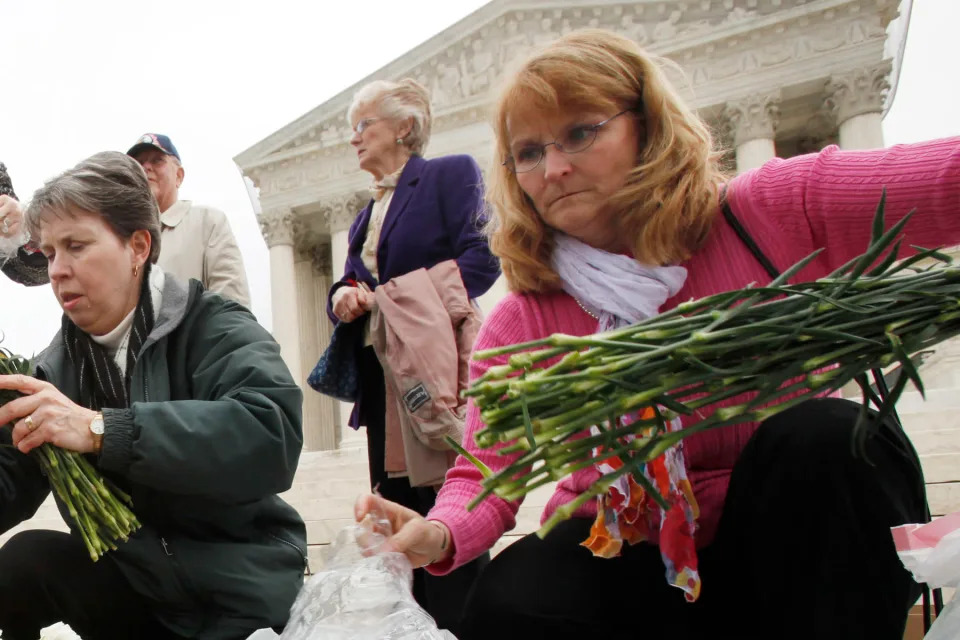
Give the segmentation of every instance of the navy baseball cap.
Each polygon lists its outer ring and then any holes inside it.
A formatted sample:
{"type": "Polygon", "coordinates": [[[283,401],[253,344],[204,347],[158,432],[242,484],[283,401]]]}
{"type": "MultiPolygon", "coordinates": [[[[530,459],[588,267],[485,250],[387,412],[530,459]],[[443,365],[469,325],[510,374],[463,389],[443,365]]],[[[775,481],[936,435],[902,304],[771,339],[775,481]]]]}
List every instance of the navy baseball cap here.
{"type": "Polygon", "coordinates": [[[155,148],[160,150],[166,154],[171,155],[181,160],[179,153],[168,136],[160,134],[146,133],[139,138],[136,144],[127,151],[127,155],[132,157],[141,151],[147,148],[155,148]]]}

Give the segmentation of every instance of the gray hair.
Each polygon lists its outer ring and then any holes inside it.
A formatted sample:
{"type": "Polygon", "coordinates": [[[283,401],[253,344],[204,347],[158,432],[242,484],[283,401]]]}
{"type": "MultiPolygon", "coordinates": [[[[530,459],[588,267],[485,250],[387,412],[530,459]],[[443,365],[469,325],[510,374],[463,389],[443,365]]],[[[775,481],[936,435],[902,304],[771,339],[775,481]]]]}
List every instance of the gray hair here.
{"type": "Polygon", "coordinates": [[[49,180],[35,192],[24,214],[25,227],[33,238],[39,238],[41,224],[48,215],[71,216],[84,212],[100,215],[118,237],[126,241],[138,230],[148,230],[152,240],[149,261],[156,264],[160,251],[161,229],[158,206],[151,191],[146,175],[139,163],[122,152],[109,151],[96,154],[49,180]]]}
{"type": "Polygon", "coordinates": [[[421,84],[409,77],[398,82],[379,80],[369,83],[356,92],[347,113],[347,121],[352,127],[354,114],[358,108],[369,106],[375,106],[380,116],[389,120],[395,121],[411,118],[413,122],[412,130],[403,140],[404,144],[409,147],[412,153],[422,155],[429,141],[431,132],[431,110],[429,93],[421,84]]]}

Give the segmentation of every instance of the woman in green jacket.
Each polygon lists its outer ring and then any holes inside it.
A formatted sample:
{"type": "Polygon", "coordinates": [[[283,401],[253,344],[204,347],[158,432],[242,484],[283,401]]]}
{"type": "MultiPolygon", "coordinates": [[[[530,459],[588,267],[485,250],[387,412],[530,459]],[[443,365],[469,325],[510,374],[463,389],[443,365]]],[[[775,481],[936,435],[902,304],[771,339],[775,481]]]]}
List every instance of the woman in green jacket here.
{"type": "MultiPolygon", "coordinates": [[[[98,153],[48,182],[34,194],[24,220],[47,260],[51,286],[64,312],[62,328],[49,347],[36,358],[36,377],[0,376],[0,389],[14,389],[26,394],[0,408],[0,424],[14,423],[0,437],[15,447],[0,447],[0,533],[32,516],[51,490],[33,456],[24,455],[44,442],[88,455],[104,475],[130,494],[142,528],[94,564],[78,534],[35,530],[18,533],[0,549],[0,625],[4,639],[36,638],[41,627],[63,620],[84,638],[244,638],[257,628],[283,626],[302,581],[306,555],[305,527],[297,512],[276,495],[291,486],[302,444],[301,393],[281,359],[278,345],[243,306],[207,292],[195,280],[186,285],[166,275],[155,264],[160,248],[159,214],[142,168],[122,153],[98,153]]],[[[58,500],[59,509],[73,529],[66,507],[58,500]]]]}

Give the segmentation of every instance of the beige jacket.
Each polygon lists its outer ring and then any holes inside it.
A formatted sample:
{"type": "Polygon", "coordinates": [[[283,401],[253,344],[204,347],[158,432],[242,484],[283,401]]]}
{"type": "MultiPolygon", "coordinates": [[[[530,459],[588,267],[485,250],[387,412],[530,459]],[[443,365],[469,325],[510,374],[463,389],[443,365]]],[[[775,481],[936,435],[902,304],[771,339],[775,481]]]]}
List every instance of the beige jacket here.
{"type": "Polygon", "coordinates": [[[420,269],[392,279],[375,290],[376,305],[370,318],[373,347],[384,370],[386,389],[385,469],[391,476],[407,475],[411,486],[440,485],[456,456],[444,439],[446,435],[461,443],[467,402],[460,394],[467,387],[469,358],[482,320],[479,310],[469,299],[455,261],[449,260],[428,269],[420,269]]]}
{"type": "Polygon", "coordinates": [[[161,214],[162,231],[159,264],[165,272],[185,282],[192,278],[200,281],[208,289],[249,307],[250,299],[246,275],[240,252],[226,216],[218,209],[193,204],[188,200],[180,200],[161,214]]]}

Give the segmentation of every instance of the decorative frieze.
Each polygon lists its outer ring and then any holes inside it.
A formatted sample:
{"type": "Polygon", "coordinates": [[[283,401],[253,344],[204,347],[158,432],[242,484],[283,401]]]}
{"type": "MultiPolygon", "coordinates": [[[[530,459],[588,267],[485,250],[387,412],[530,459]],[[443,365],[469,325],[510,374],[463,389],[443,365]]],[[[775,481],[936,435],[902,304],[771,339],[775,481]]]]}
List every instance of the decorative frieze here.
{"type": "MultiPolygon", "coordinates": [[[[753,76],[770,87],[771,71],[823,58],[841,50],[848,56],[851,47],[874,46],[885,38],[885,28],[897,9],[892,0],[851,0],[824,10],[804,0],[725,0],[665,1],[656,3],[632,2],[594,6],[536,8],[536,3],[515,10],[506,5],[502,16],[486,16],[475,27],[426,42],[408,64],[385,67],[379,75],[386,78],[414,77],[431,91],[435,117],[432,129],[438,134],[487,120],[492,90],[499,79],[536,47],[574,29],[593,26],[615,30],[675,62],[682,71],[667,69],[668,76],[700,106],[719,90],[727,100],[729,87],[753,76]]],[[[344,113],[353,87],[307,116],[311,122],[297,121],[295,134],[244,171],[255,180],[263,199],[319,187],[327,194],[333,184],[352,191],[358,183],[360,171],[349,143],[351,132],[344,113]]],[[[751,113],[729,113],[738,123],[736,131],[741,142],[753,135],[771,135],[770,125],[776,126],[776,114],[764,109],[751,113]]],[[[327,217],[333,230],[347,227],[366,200],[357,205],[339,201],[330,206],[327,217]]],[[[844,97],[851,90],[838,88],[831,95],[830,105],[851,102],[844,97]]],[[[836,107],[835,112],[852,113],[857,109],[836,107]]],[[[302,193],[288,202],[301,201],[310,194],[302,193]]],[[[814,147],[822,137],[809,141],[814,147]]]]}
{"type": "MultiPolygon", "coordinates": [[[[593,26],[619,32],[653,51],[676,61],[686,72],[693,87],[727,80],[738,75],[775,67],[871,40],[884,40],[886,25],[895,14],[895,6],[863,11],[866,0],[851,0],[847,11],[805,9],[805,0],[778,0],[775,6],[785,15],[783,21],[770,21],[770,7],[761,12],[756,1],[706,0],[699,2],[625,3],[600,7],[569,7],[535,10],[510,10],[465,36],[451,41],[422,60],[383,75],[390,78],[413,77],[430,90],[434,111],[439,115],[462,106],[489,102],[496,81],[537,47],[571,31],[593,26]]],[[[317,114],[318,122],[276,151],[285,151],[300,147],[328,147],[348,144],[351,134],[343,106],[350,96],[342,95],[330,102],[340,106],[334,111],[317,114]]]]}
{"type": "Polygon", "coordinates": [[[882,112],[890,85],[889,78],[892,68],[892,62],[888,59],[875,64],[832,76],[827,83],[825,105],[835,115],[837,122],[841,124],[853,117],[868,113],[878,113],[882,112]]]}
{"type": "Polygon", "coordinates": [[[735,147],[751,140],[760,139],[774,139],[776,127],[779,120],[779,111],[780,91],[752,94],[735,101],[727,103],[724,110],[724,116],[727,122],[729,136],[735,147]]]}

